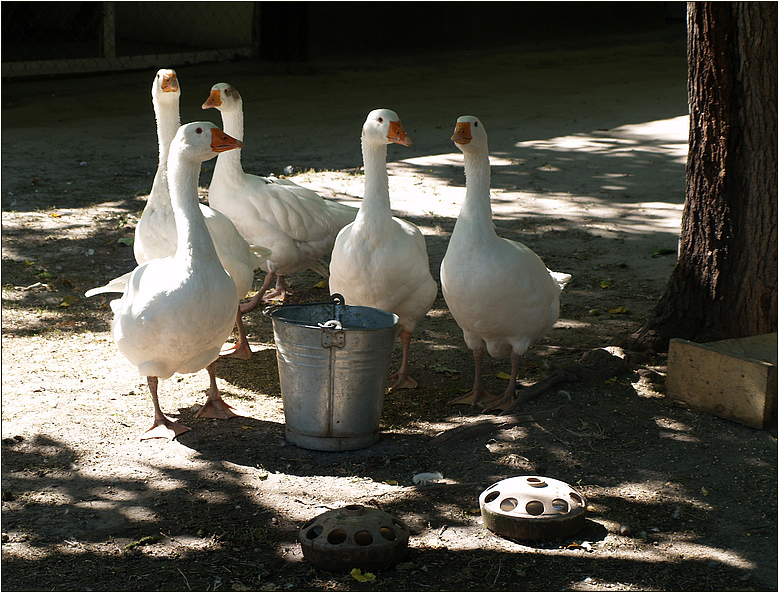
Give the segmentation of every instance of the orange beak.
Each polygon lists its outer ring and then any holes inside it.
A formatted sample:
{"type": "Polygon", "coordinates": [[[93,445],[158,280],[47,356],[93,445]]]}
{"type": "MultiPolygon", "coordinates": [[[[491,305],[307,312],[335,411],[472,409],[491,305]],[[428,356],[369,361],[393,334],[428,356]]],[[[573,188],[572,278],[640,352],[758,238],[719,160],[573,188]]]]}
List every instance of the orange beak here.
{"type": "Polygon", "coordinates": [[[234,149],[244,147],[244,143],[228,135],[218,128],[211,128],[212,138],[211,146],[213,151],[217,153],[223,152],[234,149]]]}
{"type": "Polygon", "coordinates": [[[451,138],[451,140],[458,144],[468,144],[472,139],[470,122],[461,122],[456,124],[456,127],[454,133],[451,138]]]}
{"type": "Polygon", "coordinates": [[[167,74],[163,76],[161,87],[163,92],[175,92],[179,90],[179,85],[175,74],[167,74]]]}
{"type": "Polygon", "coordinates": [[[217,108],[222,105],[220,90],[212,90],[206,102],[202,105],[202,109],[217,108]]]}
{"type": "Polygon", "coordinates": [[[392,142],[407,146],[411,146],[412,141],[403,128],[400,121],[390,121],[388,139],[392,142]]]}

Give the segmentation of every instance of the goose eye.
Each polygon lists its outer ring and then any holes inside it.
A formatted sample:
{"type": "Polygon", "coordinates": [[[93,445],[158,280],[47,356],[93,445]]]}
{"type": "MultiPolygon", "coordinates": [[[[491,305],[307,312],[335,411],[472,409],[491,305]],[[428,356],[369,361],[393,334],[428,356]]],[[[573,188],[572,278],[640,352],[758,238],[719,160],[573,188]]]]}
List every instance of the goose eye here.
{"type": "Polygon", "coordinates": [[[478,127],[479,123],[478,125],[478,122],[474,122],[474,127],[478,127]]]}
{"type": "Polygon", "coordinates": [[[383,121],[384,121],[382,117],[379,117],[378,120],[379,123],[383,123],[383,121]]]}
{"type": "Polygon", "coordinates": [[[202,134],[203,131],[202,128],[198,127],[197,129],[196,127],[196,133],[198,134],[202,134]]]}

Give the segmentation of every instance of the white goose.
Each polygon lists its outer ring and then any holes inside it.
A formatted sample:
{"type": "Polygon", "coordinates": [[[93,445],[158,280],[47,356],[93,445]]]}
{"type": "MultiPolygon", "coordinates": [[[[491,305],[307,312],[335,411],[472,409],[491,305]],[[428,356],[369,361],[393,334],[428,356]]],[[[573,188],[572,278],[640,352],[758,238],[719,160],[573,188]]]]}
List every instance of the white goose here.
{"type": "Polygon", "coordinates": [[[241,147],[242,143],[228,136],[210,122],[197,122],[181,126],[171,145],[168,170],[172,211],[176,226],[177,246],[173,255],[151,260],[139,266],[132,272],[122,298],[111,302],[115,314],[112,326],[112,337],[121,353],[147,378],[154,407],[154,424],[140,439],[174,437],[191,429],[165,417],[160,408],[157,393],[158,379],[167,379],[175,373],[193,373],[204,368],[208,370],[211,382],[207,401],[197,416],[227,418],[235,415],[229,405],[221,399],[216,383],[215,364],[221,346],[232,331],[238,300],[235,283],[220,261],[198,203],[197,184],[201,163],[217,153],[241,147]]]}
{"type": "Polygon", "coordinates": [[[180,88],[175,71],[170,69],[160,69],[155,76],[151,92],[157,128],[158,144],[158,164],[152,187],[141,217],[135,229],[133,248],[136,261],[139,265],[149,260],[170,255],[176,251],[176,234],[174,225],[168,185],[168,170],[167,161],[171,142],[180,126],[179,104],[180,98],[180,88]]]}
{"type": "Polygon", "coordinates": [[[376,109],[369,114],[362,129],[362,145],[365,179],[365,194],[355,221],[344,227],[337,236],[330,263],[330,292],[343,294],[346,304],[374,307],[395,313],[399,318],[403,351],[402,363],[398,372],[390,378],[390,389],[413,388],[418,384],[409,374],[408,354],[412,331],[429,310],[436,297],[437,286],[431,275],[424,237],[417,227],[410,222],[391,216],[390,201],[386,161],[387,145],[394,142],[407,146],[411,143],[396,113],[386,109],[376,109]]]}
{"type": "MultiPolygon", "coordinates": [[[[327,269],[317,261],[331,252],[336,235],[347,224],[353,221],[357,213],[355,208],[322,198],[315,192],[289,181],[247,174],[242,168],[240,151],[232,151],[218,156],[209,191],[209,204],[228,216],[246,239],[251,242],[268,246],[273,255],[261,266],[267,273],[262,286],[250,305],[242,307],[244,311],[256,306],[259,301],[286,296],[287,289],[284,276],[311,268],[327,276],[327,269]],[[275,290],[267,293],[274,276],[276,280],[275,290]]],[[[221,113],[225,132],[243,141],[243,115],[242,100],[238,91],[228,84],[220,83],[213,86],[202,109],[217,108],[221,113]]]]}
{"type": "MultiPolygon", "coordinates": [[[[179,105],[180,89],[175,71],[170,69],[162,69],[157,72],[152,87],[152,100],[156,118],[159,148],[159,161],[149,198],[136,228],[133,247],[136,261],[139,265],[154,259],[171,255],[175,252],[177,244],[177,233],[170,198],[167,160],[171,142],[180,126],[179,105]]],[[[253,273],[270,255],[270,249],[254,245],[250,246],[228,218],[220,212],[201,204],[200,208],[222,264],[234,280],[239,299],[245,298],[253,283],[253,273]]],[[[236,320],[238,339],[236,344],[225,349],[221,354],[246,360],[252,356],[239,309],[236,320]]],[[[104,292],[122,292],[129,274],[108,282],[106,286],[88,291],[85,295],[90,296],[104,292]]]]}
{"type": "Polygon", "coordinates": [[[506,408],[515,398],[515,388],[520,359],[529,347],[553,326],[559,315],[559,294],[571,275],[550,272],[539,257],[525,245],[498,236],[494,229],[490,199],[490,167],[486,132],[477,117],[463,116],[458,119],[452,139],[463,153],[466,178],[466,196],[441,265],[440,276],[443,296],[451,313],[462,330],[467,346],[473,351],[475,370],[474,388],[463,397],[452,400],[450,404],[481,404],[485,411],[506,408]],[[489,395],[482,378],[482,363],[485,345],[491,357],[502,358],[510,354],[511,376],[507,390],[500,396],[489,395]]]}

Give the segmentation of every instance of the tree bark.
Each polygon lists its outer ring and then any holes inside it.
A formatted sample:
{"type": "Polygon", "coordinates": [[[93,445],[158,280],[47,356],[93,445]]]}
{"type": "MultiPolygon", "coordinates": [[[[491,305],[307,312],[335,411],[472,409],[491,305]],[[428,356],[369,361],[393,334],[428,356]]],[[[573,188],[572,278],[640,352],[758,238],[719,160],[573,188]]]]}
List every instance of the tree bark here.
{"type": "Polygon", "coordinates": [[[678,260],[665,291],[645,327],[631,339],[631,348],[665,351],[671,338],[677,337],[700,342],[757,335],[777,331],[777,8],[776,2],[705,2],[688,4],[688,83],[690,125],[685,207],[683,211],[678,260]]]}

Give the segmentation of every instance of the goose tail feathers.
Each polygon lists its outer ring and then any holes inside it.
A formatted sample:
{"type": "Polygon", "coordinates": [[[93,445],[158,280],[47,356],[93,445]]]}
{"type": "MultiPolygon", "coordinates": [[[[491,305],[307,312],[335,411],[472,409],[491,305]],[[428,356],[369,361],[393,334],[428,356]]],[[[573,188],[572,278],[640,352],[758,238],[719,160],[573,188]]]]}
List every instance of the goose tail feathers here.
{"type": "Polygon", "coordinates": [[[123,293],[127,285],[131,272],[129,272],[121,276],[110,281],[106,285],[88,290],[85,294],[86,297],[91,297],[99,294],[108,293],[123,293]]]}
{"type": "Polygon", "coordinates": [[[571,274],[556,272],[548,270],[549,273],[558,284],[561,290],[565,288],[565,286],[569,283],[572,278],[571,274]]]}
{"type": "Polygon", "coordinates": [[[324,278],[329,278],[329,268],[328,264],[321,259],[320,259],[313,262],[309,267],[324,278]]]}

